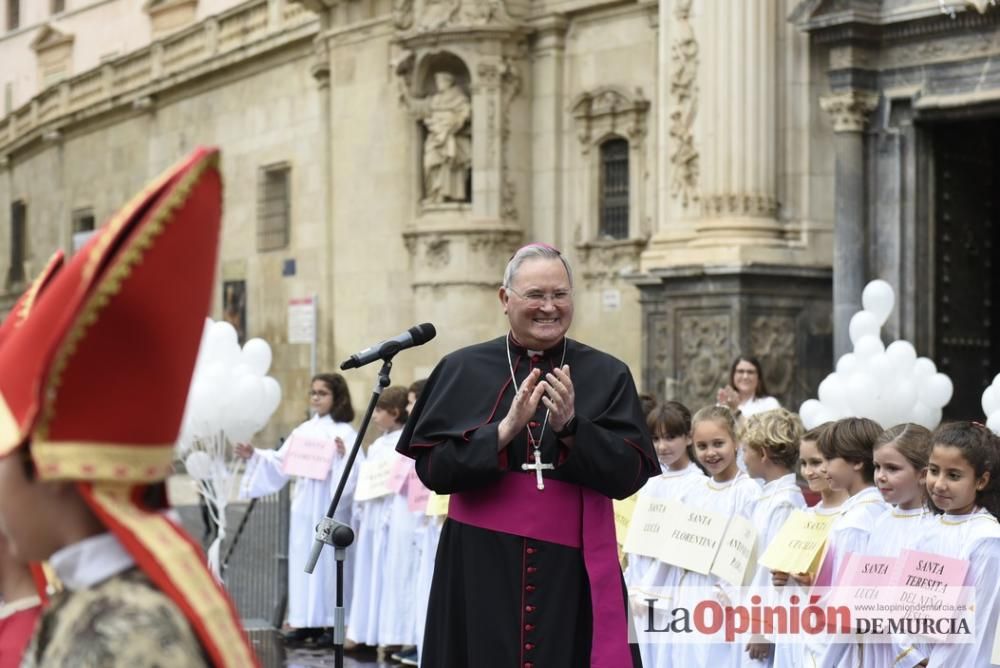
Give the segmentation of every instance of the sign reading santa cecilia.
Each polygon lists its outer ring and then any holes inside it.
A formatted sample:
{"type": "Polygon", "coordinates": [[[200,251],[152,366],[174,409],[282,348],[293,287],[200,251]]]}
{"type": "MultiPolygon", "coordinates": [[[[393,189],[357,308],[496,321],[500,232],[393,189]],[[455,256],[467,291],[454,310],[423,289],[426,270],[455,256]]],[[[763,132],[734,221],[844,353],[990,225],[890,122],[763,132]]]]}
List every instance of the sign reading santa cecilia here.
{"type": "Polygon", "coordinates": [[[787,519],[758,562],[773,571],[789,573],[803,573],[815,571],[830,528],[836,516],[832,515],[827,516],[808,513],[797,509],[787,519]]]}
{"type": "Polygon", "coordinates": [[[676,501],[651,498],[638,499],[624,547],[626,552],[650,556],[673,565],[703,574],[708,574],[721,544],[728,520],[726,516],[686,506],[676,501]]]}

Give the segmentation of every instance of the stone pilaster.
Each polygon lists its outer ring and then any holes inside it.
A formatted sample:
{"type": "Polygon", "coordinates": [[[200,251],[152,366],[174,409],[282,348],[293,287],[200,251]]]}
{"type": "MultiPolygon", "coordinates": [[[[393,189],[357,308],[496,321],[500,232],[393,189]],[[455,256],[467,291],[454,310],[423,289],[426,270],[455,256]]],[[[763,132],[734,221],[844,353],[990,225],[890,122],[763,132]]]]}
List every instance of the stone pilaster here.
{"type": "Polygon", "coordinates": [[[834,259],[833,263],[834,343],[835,358],[851,350],[848,328],[851,316],[861,308],[861,298],[865,277],[865,208],[864,131],[870,114],[877,106],[878,96],[868,92],[849,90],[828,95],[820,100],[820,106],[831,116],[836,139],[834,259]]]}

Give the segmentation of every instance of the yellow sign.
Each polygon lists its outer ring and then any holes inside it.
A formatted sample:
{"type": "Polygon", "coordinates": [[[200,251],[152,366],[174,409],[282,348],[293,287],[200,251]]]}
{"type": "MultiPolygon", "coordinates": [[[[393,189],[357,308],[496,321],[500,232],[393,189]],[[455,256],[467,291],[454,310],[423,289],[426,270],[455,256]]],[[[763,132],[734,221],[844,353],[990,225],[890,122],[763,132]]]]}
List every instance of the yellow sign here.
{"type": "Polygon", "coordinates": [[[819,515],[796,509],[787,519],[758,562],[771,570],[789,573],[815,573],[821,561],[820,557],[831,526],[837,515],[819,515]]]}
{"type": "Polygon", "coordinates": [[[355,501],[366,501],[394,493],[389,487],[389,483],[393,470],[393,462],[392,457],[378,460],[368,460],[361,463],[354,497],[355,501]]]}
{"type": "Polygon", "coordinates": [[[699,573],[708,574],[722,542],[729,518],[723,515],[686,506],[676,501],[653,498],[638,499],[624,546],[626,552],[650,556],[666,563],[699,573]]]}
{"type": "Polygon", "coordinates": [[[447,515],[450,495],[439,495],[431,491],[428,498],[425,513],[428,516],[442,516],[447,515]]]}
{"type": "Polygon", "coordinates": [[[736,515],[731,517],[712,566],[711,573],[734,586],[744,586],[748,584],[755,569],[756,561],[756,529],[750,521],[742,516],[736,515]]]}
{"type": "Polygon", "coordinates": [[[624,545],[628,530],[636,504],[638,497],[637,493],[623,500],[613,500],[616,534],[618,545],[624,545]]]}

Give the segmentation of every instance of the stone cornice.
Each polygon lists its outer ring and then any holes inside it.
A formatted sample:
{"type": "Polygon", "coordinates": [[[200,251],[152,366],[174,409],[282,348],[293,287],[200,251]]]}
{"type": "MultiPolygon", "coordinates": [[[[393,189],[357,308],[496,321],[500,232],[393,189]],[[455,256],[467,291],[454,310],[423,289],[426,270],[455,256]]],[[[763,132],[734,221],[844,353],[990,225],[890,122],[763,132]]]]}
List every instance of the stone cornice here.
{"type": "Polygon", "coordinates": [[[175,89],[189,81],[226,69],[252,58],[310,39],[318,33],[319,20],[300,5],[289,4],[278,18],[269,17],[267,0],[258,0],[220,14],[90,70],[78,74],[42,91],[26,104],[0,119],[0,155],[8,155],[34,142],[53,130],[63,130],[94,117],[117,109],[142,111],[153,105],[158,95],[175,89]]]}
{"type": "Polygon", "coordinates": [[[850,90],[845,92],[835,93],[820,98],[820,107],[831,116],[834,131],[838,133],[849,132],[862,132],[867,124],[868,117],[877,106],[879,99],[878,94],[867,92],[850,90]]]}

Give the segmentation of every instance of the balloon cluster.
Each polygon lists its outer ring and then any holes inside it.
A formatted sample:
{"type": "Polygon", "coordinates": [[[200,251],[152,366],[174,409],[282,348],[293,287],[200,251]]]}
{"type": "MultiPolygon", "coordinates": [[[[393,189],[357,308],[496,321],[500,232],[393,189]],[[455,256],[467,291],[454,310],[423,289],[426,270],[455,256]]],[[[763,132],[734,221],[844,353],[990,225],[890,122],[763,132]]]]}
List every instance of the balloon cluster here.
{"type": "Polygon", "coordinates": [[[823,423],[847,417],[867,417],[886,427],[908,422],[919,424],[929,429],[935,428],[941,421],[942,409],[951,399],[954,385],[948,376],[938,371],[933,361],[925,357],[918,357],[912,344],[904,340],[896,340],[886,347],[880,337],[881,327],[887,320],[895,305],[895,295],[892,286],[882,280],[874,280],[865,287],[862,296],[863,309],[853,316],[849,325],[849,334],[854,350],[841,356],[834,371],[819,384],[818,399],[810,399],[803,403],[799,412],[805,426],[810,429],[823,423]]]}
{"type": "Polygon", "coordinates": [[[987,418],[986,426],[994,433],[1000,436],[1000,373],[993,380],[991,385],[983,392],[982,399],[982,407],[987,418]]]}
{"type": "Polygon", "coordinates": [[[266,375],[271,366],[272,352],[266,341],[256,338],[248,341],[240,349],[236,330],[227,322],[207,319],[189,392],[177,448],[189,475],[197,481],[199,492],[205,500],[211,517],[218,530],[217,537],[208,550],[209,564],[216,576],[220,574],[219,554],[226,527],[225,507],[237,479],[236,472],[241,460],[234,455],[232,445],[245,442],[266,425],[281,401],[281,387],[275,379],[266,375]]]}

